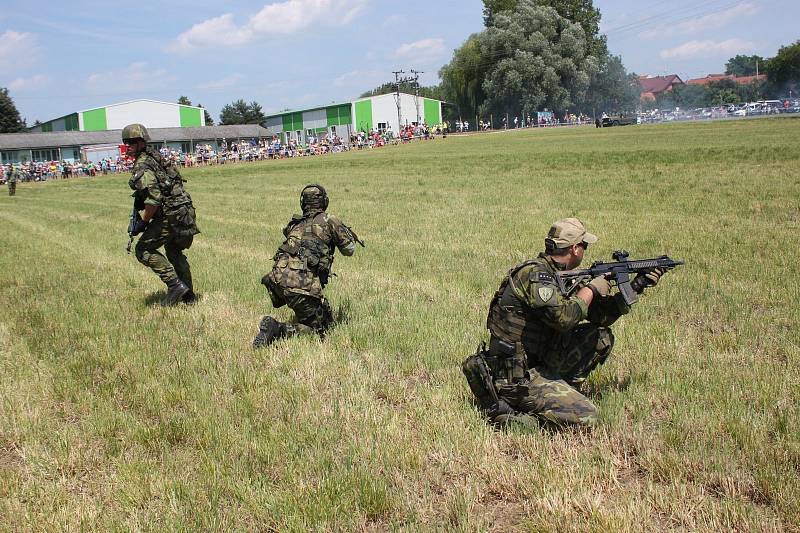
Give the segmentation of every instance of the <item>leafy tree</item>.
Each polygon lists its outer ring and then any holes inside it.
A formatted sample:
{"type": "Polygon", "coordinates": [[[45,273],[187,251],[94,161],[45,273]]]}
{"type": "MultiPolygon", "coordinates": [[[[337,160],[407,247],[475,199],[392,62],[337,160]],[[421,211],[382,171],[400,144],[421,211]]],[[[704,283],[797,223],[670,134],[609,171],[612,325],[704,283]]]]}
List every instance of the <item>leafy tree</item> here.
{"type": "Polygon", "coordinates": [[[598,114],[604,111],[614,113],[634,110],[638,105],[641,91],[636,73],[627,73],[620,56],[609,55],[601,66],[599,71],[593,80],[584,105],[579,105],[577,110],[594,114],[598,114]]]}
{"type": "Polygon", "coordinates": [[[725,88],[713,92],[711,99],[711,105],[718,106],[724,104],[737,104],[741,102],[741,100],[738,95],[735,91],[731,89],[725,88]]]}
{"type": "Polygon", "coordinates": [[[752,76],[756,74],[756,64],[758,64],[761,70],[765,65],[765,60],[763,57],[756,55],[743,55],[739,54],[729,59],[726,64],[725,74],[739,77],[746,76],[752,76]]]}
{"type": "Polygon", "coordinates": [[[482,107],[483,114],[508,112],[530,114],[544,107],[556,111],[563,111],[574,106],[583,100],[592,78],[599,70],[598,58],[589,54],[585,33],[581,26],[563,17],[553,8],[538,6],[536,0],[520,0],[514,11],[498,13],[495,17],[494,24],[479,35],[480,46],[484,59],[492,63],[483,85],[487,98],[482,107]]]}
{"type": "Polygon", "coordinates": [[[245,124],[261,124],[266,118],[260,105],[254,101],[248,104],[243,99],[239,99],[230,104],[225,105],[222,109],[220,115],[220,125],[245,124]]]}
{"type": "Polygon", "coordinates": [[[7,133],[20,132],[25,130],[27,126],[25,120],[21,118],[12,98],[9,96],[7,88],[0,88],[0,133],[7,133]]]}
{"type": "Polygon", "coordinates": [[[487,27],[493,24],[495,15],[504,11],[510,11],[516,8],[518,0],[484,0],[484,7],[483,12],[484,18],[484,22],[487,27]]]}
{"type": "Polygon", "coordinates": [[[771,83],[777,86],[784,86],[788,84],[797,84],[800,80],[800,39],[793,44],[781,47],[776,56],[768,61],[766,68],[768,78],[771,83]]]}
{"type": "Polygon", "coordinates": [[[213,126],[214,124],[214,120],[213,118],[208,111],[201,105],[203,104],[198,104],[198,107],[203,108],[204,115],[205,119],[205,125],[208,126],[213,126]]]}
{"type": "Polygon", "coordinates": [[[448,118],[467,117],[476,116],[479,112],[479,108],[486,99],[486,94],[483,88],[483,83],[491,63],[489,59],[484,57],[480,43],[480,34],[473,34],[466,41],[455,53],[451,62],[440,69],[442,99],[452,104],[447,110],[448,118]]]}
{"type": "MultiPolygon", "coordinates": [[[[363,92],[359,98],[363,98],[393,93],[395,92],[395,83],[391,82],[387,82],[369,91],[363,92]]],[[[423,97],[437,99],[441,100],[441,88],[438,86],[421,86],[419,89],[419,94],[423,97]]],[[[416,88],[414,83],[408,82],[404,82],[400,84],[400,92],[411,94],[415,94],[416,88]]]]}
{"type": "Polygon", "coordinates": [[[180,96],[177,101],[177,103],[181,105],[192,106],[191,100],[186,96],[180,96]]]}
{"type": "MultiPolygon", "coordinates": [[[[600,59],[607,54],[606,37],[599,34],[599,25],[601,18],[601,13],[593,4],[592,0],[536,0],[535,5],[554,8],[559,15],[574,23],[580,24],[585,33],[591,53],[600,59]]],[[[522,0],[484,0],[484,21],[487,27],[493,25],[497,15],[504,12],[513,12],[522,0]]]]}

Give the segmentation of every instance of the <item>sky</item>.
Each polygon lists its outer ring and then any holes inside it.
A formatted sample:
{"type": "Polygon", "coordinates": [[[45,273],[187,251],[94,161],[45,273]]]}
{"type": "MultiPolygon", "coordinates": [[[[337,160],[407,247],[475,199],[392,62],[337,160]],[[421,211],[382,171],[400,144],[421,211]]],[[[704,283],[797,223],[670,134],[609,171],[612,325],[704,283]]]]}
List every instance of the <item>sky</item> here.
{"type": "MultiPolygon", "coordinates": [[[[453,51],[471,34],[483,29],[482,4],[480,0],[251,0],[173,0],[126,3],[91,0],[64,1],[44,0],[36,1],[0,0],[0,87],[6,87],[27,123],[53,119],[69,113],[140,98],[175,102],[182,95],[207,108],[216,121],[222,106],[238,99],[259,102],[266,113],[348,101],[381,84],[394,79],[393,70],[419,70],[422,85],[438,84],[438,70],[451,59],[453,51]]],[[[628,71],[650,75],[679,74],[683,80],[723,71],[726,60],[737,54],[775,56],[779,47],[799,40],[796,0],[675,0],[669,3],[653,0],[594,0],[602,15],[601,32],[607,34],[610,52],[621,56],[628,71]]]]}

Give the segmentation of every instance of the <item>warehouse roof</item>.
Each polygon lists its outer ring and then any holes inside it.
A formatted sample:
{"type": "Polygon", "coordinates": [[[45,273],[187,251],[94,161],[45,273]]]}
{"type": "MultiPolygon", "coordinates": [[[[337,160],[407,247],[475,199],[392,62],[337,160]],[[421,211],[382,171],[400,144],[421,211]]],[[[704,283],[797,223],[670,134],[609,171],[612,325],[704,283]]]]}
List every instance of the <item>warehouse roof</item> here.
{"type": "MultiPolygon", "coordinates": [[[[111,144],[121,144],[121,130],[109,130],[107,131],[71,131],[49,132],[44,133],[36,132],[0,134],[0,150],[32,149],[111,144]]],[[[252,138],[268,137],[272,135],[261,125],[228,125],[182,128],[178,127],[168,128],[152,128],[148,130],[153,142],[175,142],[197,140],[252,138]]]]}

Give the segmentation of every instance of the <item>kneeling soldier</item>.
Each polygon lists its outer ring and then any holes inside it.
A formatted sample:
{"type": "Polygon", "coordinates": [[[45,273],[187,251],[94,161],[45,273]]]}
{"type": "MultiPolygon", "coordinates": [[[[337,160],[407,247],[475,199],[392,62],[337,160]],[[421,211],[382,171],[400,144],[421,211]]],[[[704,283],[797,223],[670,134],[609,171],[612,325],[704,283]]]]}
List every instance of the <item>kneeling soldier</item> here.
{"type": "Polygon", "coordinates": [[[274,265],[271,271],[262,278],[261,282],[266,288],[275,309],[287,304],[295,313],[298,324],[281,323],[269,316],[262,317],[258,333],[254,340],[254,348],[267,346],[277,339],[300,334],[315,333],[321,336],[333,325],[333,314],[329,304],[322,295],[322,291],[328,282],[336,248],[345,256],[352,256],[359,238],[335,216],[326,212],[329,200],[326,191],[321,185],[313,184],[302,189],[300,200],[302,215],[294,215],[283,231],[286,240],[278,249],[274,257],[274,265]]]}
{"type": "MultiPolygon", "coordinates": [[[[605,362],[611,353],[615,339],[609,326],[631,310],[618,292],[612,296],[609,281],[603,277],[593,279],[566,298],[560,293],[555,272],[577,268],[583,259],[586,248],[597,240],[577,218],[566,218],[553,223],[545,242],[545,251],[535,259],[521,263],[510,270],[491,302],[487,321],[490,337],[488,351],[482,350],[465,360],[462,368],[481,408],[494,423],[501,426],[511,422],[537,426],[541,422],[549,426],[594,425],[598,417],[597,408],[579,390],[591,371],[605,362]]],[[[637,294],[656,284],[665,270],[655,269],[636,277],[631,284],[637,294]]]]}

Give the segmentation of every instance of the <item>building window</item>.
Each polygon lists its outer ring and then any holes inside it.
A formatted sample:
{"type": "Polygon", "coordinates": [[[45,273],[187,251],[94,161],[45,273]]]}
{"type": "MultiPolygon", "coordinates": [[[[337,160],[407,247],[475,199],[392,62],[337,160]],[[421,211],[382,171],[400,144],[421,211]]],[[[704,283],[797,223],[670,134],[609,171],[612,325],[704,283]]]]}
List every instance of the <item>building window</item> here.
{"type": "Polygon", "coordinates": [[[383,122],[380,122],[377,124],[377,128],[380,133],[382,133],[387,130],[387,123],[383,122]]]}
{"type": "Polygon", "coordinates": [[[39,150],[32,150],[32,161],[39,162],[51,161],[58,160],[59,156],[58,149],[43,149],[39,150]]]}

